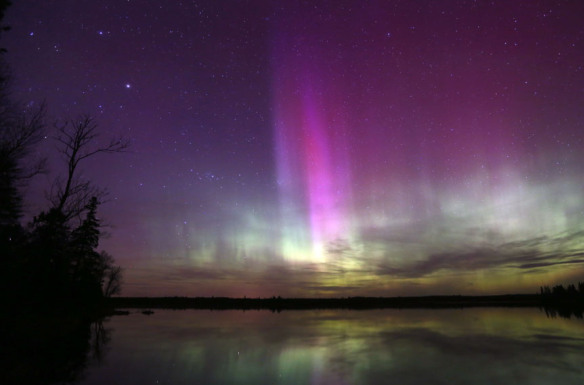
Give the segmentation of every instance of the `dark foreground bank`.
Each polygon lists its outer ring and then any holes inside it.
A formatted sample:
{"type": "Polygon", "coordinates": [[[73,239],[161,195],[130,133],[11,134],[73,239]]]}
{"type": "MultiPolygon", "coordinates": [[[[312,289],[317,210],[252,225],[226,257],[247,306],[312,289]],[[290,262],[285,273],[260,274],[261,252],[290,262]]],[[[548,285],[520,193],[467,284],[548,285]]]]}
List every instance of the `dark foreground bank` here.
{"type": "Polygon", "coordinates": [[[283,298],[279,297],[265,298],[194,297],[117,297],[108,299],[108,304],[114,308],[194,309],[227,310],[258,310],[263,309],[275,311],[290,310],[321,309],[351,309],[355,310],[364,309],[403,308],[452,308],[475,307],[531,307],[543,305],[541,296],[528,294],[514,294],[512,295],[477,296],[436,296],[414,297],[359,297],[337,298],[283,298]]]}

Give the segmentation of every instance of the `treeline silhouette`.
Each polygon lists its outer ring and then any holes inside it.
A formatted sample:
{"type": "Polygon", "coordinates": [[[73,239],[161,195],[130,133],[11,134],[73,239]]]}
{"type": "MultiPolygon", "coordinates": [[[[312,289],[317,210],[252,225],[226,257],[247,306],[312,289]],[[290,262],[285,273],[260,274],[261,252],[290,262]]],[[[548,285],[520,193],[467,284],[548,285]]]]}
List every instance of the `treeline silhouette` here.
{"type": "Polygon", "coordinates": [[[570,284],[565,287],[562,284],[551,287],[549,286],[544,286],[540,287],[540,293],[543,299],[558,300],[574,299],[575,300],[579,299],[584,300],[584,282],[580,282],[577,284],[570,284]]]}
{"type": "MultiPolygon", "coordinates": [[[[49,141],[44,103],[35,108],[15,101],[10,96],[10,71],[5,61],[5,50],[0,50],[0,299],[4,305],[41,306],[45,308],[75,308],[81,305],[90,306],[113,294],[119,293],[121,285],[121,268],[115,265],[112,255],[97,249],[103,226],[97,215],[99,205],[104,201],[105,191],[79,176],[81,167],[87,160],[101,153],[111,153],[123,151],[128,145],[127,140],[115,139],[96,148],[98,133],[96,123],[88,115],[60,123],[55,123],[55,136],[58,154],[66,166],[65,170],[53,179],[52,186],[46,194],[47,198],[46,208],[29,220],[24,219],[25,196],[26,188],[31,179],[38,175],[47,173],[47,160],[36,156],[39,146],[52,147],[54,143],[43,143],[49,141]]],[[[7,31],[6,27],[1,26],[1,21],[9,1],[0,1],[0,32],[7,31]]]]}
{"type": "Polygon", "coordinates": [[[80,223],[75,225],[68,220],[62,211],[54,208],[42,212],[25,227],[16,222],[6,223],[4,216],[0,218],[0,246],[4,252],[1,262],[0,291],[4,304],[12,306],[55,308],[62,310],[68,308],[90,307],[99,303],[104,298],[120,292],[121,284],[121,268],[114,265],[114,259],[107,253],[97,251],[101,229],[100,221],[97,217],[98,198],[92,196],[84,207],[86,211],[80,223]]]}
{"type": "Polygon", "coordinates": [[[413,297],[357,297],[335,298],[284,298],[280,297],[260,298],[199,297],[116,297],[107,299],[112,308],[123,309],[131,308],[150,309],[198,309],[221,310],[269,310],[275,312],[286,310],[335,309],[359,310],[393,308],[399,309],[414,308],[456,308],[493,306],[502,307],[531,307],[540,305],[539,296],[530,294],[517,294],[513,295],[473,296],[435,296],[413,297]]]}
{"type": "Polygon", "coordinates": [[[569,318],[573,316],[580,319],[584,318],[584,282],[580,282],[577,284],[568,284],[565,288],[563,285],[547,286],[540,287],[540,296],[542,304],[542,307],[548,317],[554,318],[558,317],[569,318]]]}

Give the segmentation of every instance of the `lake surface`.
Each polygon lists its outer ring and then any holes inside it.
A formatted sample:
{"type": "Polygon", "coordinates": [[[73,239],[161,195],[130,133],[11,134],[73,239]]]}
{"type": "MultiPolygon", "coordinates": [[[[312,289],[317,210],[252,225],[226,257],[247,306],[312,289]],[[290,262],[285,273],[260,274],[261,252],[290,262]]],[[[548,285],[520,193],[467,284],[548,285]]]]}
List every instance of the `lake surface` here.
{"type": "Polygon", "coordinates": [[[129,316],[115,316],[103,321],[101,340],[96,353],[93,348],[92,361],[84,371],[80,384],[87,384],[356,384],[584,384],[584,323],[582,319],[551,318],[537,308],[469,308],[471,309],[332,311],[286,311],[279,313],[264,311],[245,311],[157,310],[150,316],[133,309],[129,316]]]}

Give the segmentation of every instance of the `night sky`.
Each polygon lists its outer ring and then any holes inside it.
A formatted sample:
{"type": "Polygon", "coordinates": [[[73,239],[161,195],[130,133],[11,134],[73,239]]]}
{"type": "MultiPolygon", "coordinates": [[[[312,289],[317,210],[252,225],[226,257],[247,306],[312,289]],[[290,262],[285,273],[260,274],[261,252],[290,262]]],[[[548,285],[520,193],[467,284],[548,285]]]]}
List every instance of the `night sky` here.
{"type": "MultiPolygon", "coordinates": [[[[96,157],[85,163],[83,176],[110,190],[109,202],[99,208],[109,236],[99,244],[125,269],[124,295],[249,296],[322,296],[535,293],[541,285],[575,282],[584,277],[584,3],[579,1],[278,1],[15,0],[4,21],[13,28],[0,39],[13,72],[13,96],[31,106],[47,101],[49,123],[88,113],[96,118],[104,140],[121,135],[131,138],[132,146],[128,153],[96,157]]],[[[43,194],[56,174],[64,170],[49,136],[38,152],[51,154],[51,174],[39,177],[30,187],[28,209],[33,214],[48,206],[43,194]]]]}

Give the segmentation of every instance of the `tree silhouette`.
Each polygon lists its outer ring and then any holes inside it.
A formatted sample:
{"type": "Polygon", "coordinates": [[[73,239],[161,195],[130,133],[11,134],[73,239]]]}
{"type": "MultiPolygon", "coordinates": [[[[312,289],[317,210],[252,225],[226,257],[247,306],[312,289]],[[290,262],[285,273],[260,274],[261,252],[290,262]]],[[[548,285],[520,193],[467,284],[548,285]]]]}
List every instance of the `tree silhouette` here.
{"type": "Polygon", "coordinates": [[[121,293],[122,277],[122,267],[113,265],[113,257],[102,250],[101,255],[102,259],[105,263],[106,267],[102,285],[102,293],[104,297],[108,298],[114,295],[121,293]]]}
{"type": "Polygon", "coordinates": [[[66,178],[56,178],[50,208],[34,217],[27,229],[22,226],[23,189],[31,178],[44,170],[45,160],[31,160],[34,147],[44,138],[44,106],[28,113],[23,113],[21,107],[2,95],[8,95],[6,81],[0,84],[0,203],[0,246],[1,256],[0,291],[5,298],[16,297],[29,303],[34,298],[40,303],[51,297],[66,303],[93,303],[105,295],[120,293],[121,269],[115,266],[111,255],[97,252],[101,224],[97,217],[97,209],[105,192],[87,181],[78,181],[77,176],[81,162],[99,153],[113,153],[125,150],[129,144],[126,140],[113,140],[104,146],[91,147],[98,137],[97,126],[90,117],[84,116],[61,127],[57,139],[60,144],[59,150],[67,165],[66,178]],[[73,224],[72,218],[79,218],[78,227],[73,224]]]}
{"type": "Polygon", "coordinates": [[[74,280],[74,285],[77,293],[82,299],[93,298],[99,298],[101,294],[101,285],[104,269],[100,254],[96,250],[98,246],[100,233],[100,224],[96,215],[98,203],[96,197],[92,197],[87,207],[87,213],[85,218],[79,227],[72,231],[71,235],[70,250],[71,259],[70,264],[70,273],[74,280]]]}
{"type": "MultiPolygon", "coordinates": [[[[34,147],[46,137],[44,121],[45,111],[44,104],[35,109],[25,107],[11,98],[9,90],[10,72],[4,60],[4,55],[0,53],[0,295],[4,305],[38,305],[69,307],[81,304],[90,305],[98,303],[103,297],[119,293],[121,282],[121,268],[114,265],[113,257],[106,253],[97,251],[101,232],[97,211],[105,195],[105,190],[99,188],[89,181],[81,180],[78,176],[81,164],[86,160],[100,153],[117,153],[127,149],[130,142],[121,138],[111,140],[100,146],[97,125],[90,116],[84,115],[56,127],[58,150],[66,164],[66,172],[55,180],[49,197],[50,207],[36,216],[27,227],[22,227],[23,205],[23,189],[29,179],[45,170],[45,161],[33,158],[34,147]]],[[[0,0],[0,34],[9,28],[2,26],[3,14],[11,2],[0,0]]]]}
{"type": "Polygon", "coordinates": [[[97,251],[101,230],[101,223],[97,216],[97,210],[104,192],[89,181],[80,181],[77,177],[81,161],[100,153],[114,153],[124,151],[128,146],[127,140],[120,139],[112,140],[104,146],[92,147],[98,137],[97,126],[91,117],[83,116],[77,120],[73,120],[60,127],[57,139],[60,144],[59,151],[67,164],[66,177],[56,179],[50,201],[52,206],[48,211],[41,214],[32,222],[31,255],[36,255],[37,282],[42,281],[44,286],[51,286],[47,290],[57,297],[73,304],[85,304],[98,302],[102,297],[120,293],[121,275],[121,268],[114,266],[113,258],[107,253],[97,251]],[[80,222],[78,226],[73,226],[73,218],[79,218],[80,222]]]}
{"type": "MultiPolygon", "coordinates": [[[[19,221],[22,215],[22,190],[31,178],[44,171],[46,159],[30,160],[32,151],[44,136],[44,121],[45,109],[44,105],[35,110],[25,113],[20,105],[12,102],[0,91],[0,203],[0,247],[9,247],[8,243],[20,230],[19,221]]],[[[0,90],[7,87],[7,82],[1,82],[0,90]]]]}
{"type": "Polygon", "coordinates": [[[77,172],[81,162],[99,153],[113,153],[125,151],[129,146],[129,141],[122,138],[112,139],[105,146],[93,147],[98,137],[97,125],[91,117],[86,114],[77,119],[68,121],[58,128],[59,133],[57,140],[60,144],[59,151],[62,155],[67,165],[67,171],[65,179],[57,178],[50,198],[54,208],[62,212],[68,220],[81,214],[88,206],[89,201],[92,197],[101,198],[105,195],[104,191],[95,186],[89,181],[82,181],[77,178],[77,172]]]}
{"type": "MultiPolygon", "coordinates": [[[[7,0],[0,0],[0,20],[3,20],[7,8],[11,5],[11,1],[7,0]]],[[[11,28],[9,26],[1,25],[0,26],[0,33],[4,32],[9,30],[11,28]]],[[[0,53],[2,53],[6,52],[5,48],[0,48],[0,53]]]]}
{"type": "Polygon", "coordinates": [[[36,109],[28,109],[8,97],[9,72],[3,59],[0,55],[0,264],[0,295],[6,297],[21,289],[23,284],[22,279],[26,270],[24,266],[24,248],[28,234],[21,224],[23,212],[23,191],[30,179],[45,170],[45,159],[35,159],[32,155],[37,144],[43,139],[45,130],[44,121],[45,109],[43,105],[36,109]]]}
{"type": "Polygon", "coordinates": [[[24,267],[28,272],[25,277],[24,290],[32,299],[42,302],[47,298],[65,298],[69,301],[70,291],[70,278],[68,272],[69,260],[67,251],[69,247],[70,237],[70,228],[61,212],[52,208],[47,212],[41,212],[29,226],[30,232],[23,261],[24,267]]]}

